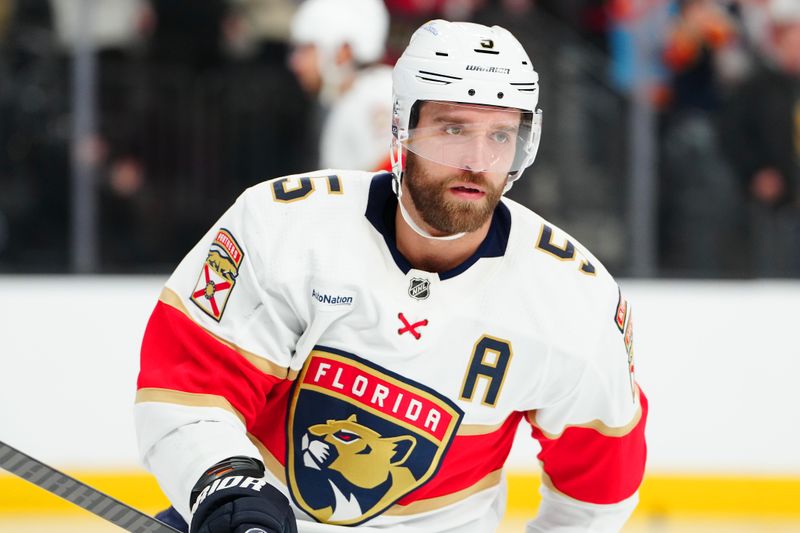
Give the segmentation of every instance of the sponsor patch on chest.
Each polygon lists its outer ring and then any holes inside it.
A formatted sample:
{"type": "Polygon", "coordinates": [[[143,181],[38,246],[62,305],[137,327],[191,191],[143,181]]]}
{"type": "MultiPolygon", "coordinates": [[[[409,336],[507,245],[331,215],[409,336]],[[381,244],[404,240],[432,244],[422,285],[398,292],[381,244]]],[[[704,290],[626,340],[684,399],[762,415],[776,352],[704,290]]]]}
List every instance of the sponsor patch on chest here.
{"type": "Polygon", "coordinates": [[[354,294],[349,291],[335,291],[312,288],[311,293],[311,297],[316,305],[325,307],[334,306],[351,306],[354,302],[354,294]]]}

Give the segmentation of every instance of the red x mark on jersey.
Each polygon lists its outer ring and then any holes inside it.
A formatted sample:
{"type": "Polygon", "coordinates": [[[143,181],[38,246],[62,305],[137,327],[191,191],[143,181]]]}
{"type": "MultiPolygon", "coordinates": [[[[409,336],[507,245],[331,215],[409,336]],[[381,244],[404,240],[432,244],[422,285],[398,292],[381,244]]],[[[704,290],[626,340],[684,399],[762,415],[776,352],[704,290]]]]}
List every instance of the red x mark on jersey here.
{"type": "Polygon", "coordinates": [[[401,335],[406,332],[410,332],[416,339],[420,339],[421,335],[416,329],[420,327],[428,325],[428,320],[426,319],[413,323],[414,324],[409,323],[402,313],[398,313],[398,317],[402,322],[404,326],[398,330],[398,334],[401,335]]]}

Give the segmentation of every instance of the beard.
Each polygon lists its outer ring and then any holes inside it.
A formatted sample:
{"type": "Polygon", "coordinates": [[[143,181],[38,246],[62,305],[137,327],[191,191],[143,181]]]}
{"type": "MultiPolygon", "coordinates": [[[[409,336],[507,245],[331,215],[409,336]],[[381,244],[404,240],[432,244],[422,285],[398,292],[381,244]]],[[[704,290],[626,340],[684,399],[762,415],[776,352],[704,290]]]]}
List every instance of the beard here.
{"type": "Polygon", "coordinates": [[[414,154],[409,153],[406,165],[404,180],[416,210],[427,225],[444,234],[452,234],[473,232],[481,228],[492,215],[503,194],[504,184],[496,187],[483,175],[456,169],[454,174],[446,179],[436,178],[418,165],[414,154]],[[457,182],[470,183],[481,187],[485,194],[480,201],[459,200],[454,198],[448,198],[447,193],[452,184],[457,182]]]}

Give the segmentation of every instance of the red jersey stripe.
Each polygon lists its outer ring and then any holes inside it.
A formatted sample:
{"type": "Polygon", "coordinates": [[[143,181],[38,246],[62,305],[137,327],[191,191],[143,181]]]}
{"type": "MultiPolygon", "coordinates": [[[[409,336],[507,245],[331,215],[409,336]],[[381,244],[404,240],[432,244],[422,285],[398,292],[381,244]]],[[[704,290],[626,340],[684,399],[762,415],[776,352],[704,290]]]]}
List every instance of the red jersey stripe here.
{"type": "Polygon", "coordinates": [[[291,396],[293,381],[284,381],[277,384],[270,392],[266,400],[265,407],[259,415],[255,425],[249,430],[252,434],[285,469],[286,464],[287,450],[287,426],[288,406],[291,396]]]}
{"type": "Polygon", "coordinates": [[[604,435],[595,429],[587,427],[568,427],[555,439],[547,438],[539,428],[533,426],[533,436],[540,442],[542,449],[538,456],[554,488],[565,495],[584,502],[599,504],[610,504],[619,502],[633,495],[640,485],[643,477],[646,459],[646,446],[644,432],[648,409],[648,402],[643,392],[639,391],[641,407],[641,416],[636,425],[624,435],[618,436],[604,435]]]}
{"type": "Polygon", "coordinates": [[[251,427],[264,407],[268,394],[281,379],[264,373],[236,351],[216,338],[174,307],[158,301],[146,328],[141,351],[141,360],[137,388],[159,388],[191,393],[223,396],[245,419],[247,427],[251,427]]]}
{"type": "Polygon", "coordinates": [[[407,505],[415,501],[448,495],[470,487],[483,479],[489,474],[502,468],[510,451],[519,422],[523,415],[519,412],[513,412],[501,427],[494,432],[478,435],[456,435],[446,454],[438,471],[430,481],[398,501],[398,505],[407,505]]]}

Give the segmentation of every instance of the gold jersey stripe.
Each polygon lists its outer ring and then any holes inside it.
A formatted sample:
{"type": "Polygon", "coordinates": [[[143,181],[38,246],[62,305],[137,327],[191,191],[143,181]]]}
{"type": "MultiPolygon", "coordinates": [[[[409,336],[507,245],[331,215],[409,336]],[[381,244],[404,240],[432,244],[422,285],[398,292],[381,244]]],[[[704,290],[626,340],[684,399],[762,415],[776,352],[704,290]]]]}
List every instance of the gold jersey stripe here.
{"type": "Polygon", "coordinates": [[[641,419],[642,411],[640,401],[640,392],[638,386],[636,388],[636,404],[637,408],[633,418],[628,424],[620,427],[611,427],[597,419],[585,423],[565,426],[562,431],[556,434],[547,432],[540,427],[536,421],[536,410],[526,412],[526,418],[530,424],[540,430],[546,438],[553,440],[559,438],[567,428],[576,427],[593,429],[604,436],[613,437],[621,437],[630,433],[638,424],[641,419]]]}
{"type": "Polygon", "coordinates": [[[462,424],[458,429],[456,436],[469,436],[484,435],[492,433],[500,429],[508,420],[504,420],[504,421],[493,425],[471,424],[462,424]]]}
{"type": "Polygon", "coordinates": [[[288,486],[284,467],[258,439],[253,435],[248,433],[248,437],[252,443],[256,446],[259,451],[264,463],[266,469],[285,486],[288,486]]]}
{"type": "Polygon", "coordinates": [[[137,391],[136,396],[135,403],[152,402],[158,402],[197,407],[215,407],[223,409],[232,413],[246,426],[245,419],[241,413],[231,405],[228,400],[221,396],[208,394],[190,393],[186,392],[160,388],[142,388],[137,391]]]}
{"type": "MultiPolygon", "coordinates": [[[[381,514],[396,516],[416,514],[437,509],[459,501],[487,488],[493,487],[499,484],[501,480],[501,469],[492,472],[471,486],[457,492],[443,496],[417,501],[407,505],[394,505],[381,514]]],[[[248,434],[249,439],[258,449],[268,471],[285,486],[287,486],[285,468],[255,436],[248,434]]]]}
{"type": "Polygon", "coordinates": [[[220,342],[238,353],[254,366],[264,373],[277,378],[292,380],[296,379],[298,372],[272,362],[264,357],[248,351],[206,329],[193,318],[184,305],[182,299],[171,289],[165,287],[162,291],[159,297],[160,301],[179,311],[186,316],[210,335],[220,342]]]}
{"type": "Polygon", "coordinates": [[[415,501],[407,505],[394,505],[387,510],[382,514],[393,516],[408,515],[417,514],[438,509],[462,500],[483,490],[496,486],[501,482],[502,476],[502,470],[497,470],[490,473],[479,481],[467,488],[457,492],[443,496],[415,501]]]}

